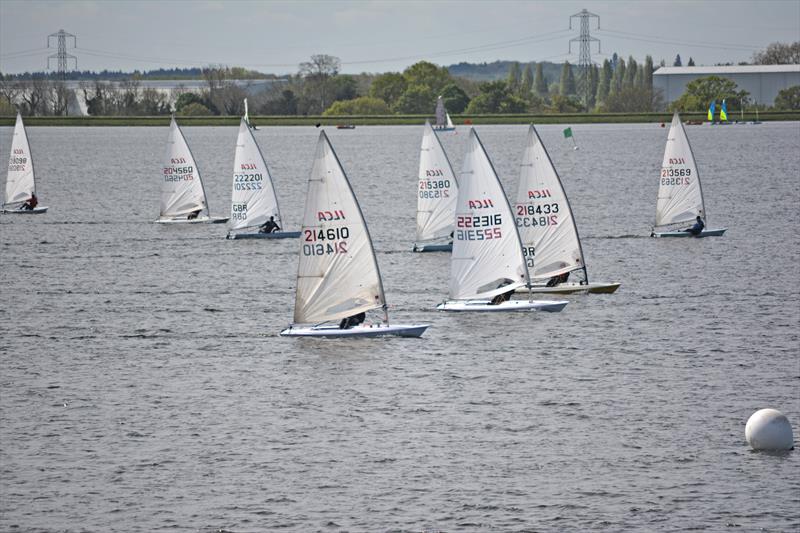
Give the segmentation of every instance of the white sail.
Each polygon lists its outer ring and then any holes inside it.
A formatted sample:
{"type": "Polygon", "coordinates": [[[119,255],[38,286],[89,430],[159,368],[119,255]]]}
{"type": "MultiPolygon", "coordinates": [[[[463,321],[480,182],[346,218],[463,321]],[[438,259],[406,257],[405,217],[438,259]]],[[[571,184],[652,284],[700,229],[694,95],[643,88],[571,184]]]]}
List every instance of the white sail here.
{"type": "Polygon", "coordinates": [[[294,317],[294,324],[318,323],[337,320],[376,308],[385,307],[384,292],[370,236],[358,203],[342,167],[324,131],[320,135],[308,186],[301,238],[294,317]]]}
{"type": "Polygon", "coordinates": [[[171,121],[165,161],[162,171],[162,184],[160,214],[161,218],[171,218],[183,216],[198,210],[208,211],[206,197],[199,170],[179,127],[173,117],[171,121]]]}
{"type": "Polygon", "coordinates": [[[453,248],[451,259],[450,298],[455,299],[488,298],[529,284],[528,271],[514,217],[501,183],[475,131],[471,129],[462,171],[460,175],[453,248]]]}
{"type": "Polygon", "coordinates": [[[585,269],[583,253],[577,230],[568,200],[560,179],[535,127],[531,125],[528,132],[527,141],[520,170],[520,178],[514,212],[528,266],[531,271],[531,279],[545,279],[578,269],[585,269]]]}
{"type": "Polygon", "coordinates": [[[5,196],[5,206],[11,206],[20,205],[31,197],[35,192],[34,169],[31,153],[26,132],[21,115],[17,113],[9,160],[5,196]]]}
{"type": "Polygon", "coordinates": [[[236,147],[233,173],[231,214],[229,224],[230,229],[234,230],[262,225],[272,216],[277,224],[283,228],[276,195],[269,170],[258,145],[244,117],[240,123],[236,147]]]}
{"type": "Polygon", "coordinates": [[[421,242],[449,238],[453,230],[458,189],[457,181],[451,165],[441,143],[429,122],[426,121],[421,145],[418,181],[418,193],[416,225],[416,242],[421,242]]]}
{"type": "Polygon", "coordinates": [[[697,216],[706,217],[700,181],[696,165],[689,142],[679,116],[675,112],[669,132],[660,173],[655,226],[657,227],[680,223],[693,222],[697,216]]]}
{"type": "Polygon", "coordinates": [[[453,129],[456,127],[455,126],[450,117],[449,113],[445,112],[446,118],[446,125],[448,129],[453,129]]]}

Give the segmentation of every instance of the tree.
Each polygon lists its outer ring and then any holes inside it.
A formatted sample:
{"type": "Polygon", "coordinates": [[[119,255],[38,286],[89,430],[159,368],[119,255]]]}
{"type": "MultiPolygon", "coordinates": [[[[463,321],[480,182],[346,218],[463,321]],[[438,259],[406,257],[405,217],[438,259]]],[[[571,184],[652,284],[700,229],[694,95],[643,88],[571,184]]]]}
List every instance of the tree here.
{"type": "Polygon", "coordinates": [[[423,85],[410,85],[397,101],[394,108],[395,112],[406,114],[425,114],[434,112],[437,95],[432,91],[430,87],[423,85]]]}
{"type": "Polygon", "coordinates": [[[403,73],[409,87],[415,85],[427,86],[436,96],[440,95],[443,88],[454,81],[446,67],[441,67],[426,61],[421,61],[408,67],[403,73]]]}
{"type": "Polygon", "coordinates": [[[612,79],[610,85],[609,91],[609,95],[613,95],[619,93],[623,88],[626,69],[626,65],[623,59],[619,58],[617,62],[616,68],[614,69],[612,79]]]}
{"type": "Polygon", "coordinates": [[[551,102],[550,111],[558,113],[576,113],[583,110],[582,104],[576,98],[569,96],[559,95],[552,95],[551,102]]]}
{"type": "Polygon", "coordinates": [[[764,51],[758,52],[753,56],[753,63],[762,65],[771,64],[800,64],[800,40],[790,44],[777,42],[769,45],[764,51]]]}
{"type": "Polygon", "coordinates": [[[633,88],[635,84],[635,80],[638,68],[637,62],[635,60],[632,56],[629,56],[628,62],[626,66],[625,76],[623,82],[623,88],[628,89],[633,88]]]}
{"type": "Polygon", "coordinates": [[[688,83],[684,94],[670,105],[670,111],[702,111],[706,109],[710,102],[714,100],[719,101],[725,99],[729,101],[747,102],[749,94],[747,91],[737,91],[738,88],[735,82],[728,79],[715,76],[707,76],[709,77],[698,78],[688,83]]]}
{"type": "Polygon", "coordinates": [[[369,96],[382,99],[387,105],[391,107],[395,105],[397,101],[406,89],[408,85],[406,79],[401,73],[391,72],[379,75],[373,80],[369,90],[369,96]]]}
{"type": "Polygon", "coordinates": [[[543,73],[543,66],[540,61],[536,66],[534,81],[534,92],[538,95],[543,97],[548,94],[548,82],[543,73]]]}
{"type": "Polygon", "coordinates": [[[207,116],[214,114],[207,107],[202,104],[198,102],[194,102],[183,107],[179,115],[186,116],[207,116]]]}
{"type": "Polygon", "coordinates": [[[347,75],[336,75],[330,79],[330,89],[332,101],[345,100],[350,100],[357,97],[357,81],[353,76],[347,75]]]}
{"type": "Polygon", "coordinates": [[[603,104],[606,100],[609,94],[609,90],[612,74],[611,62],[606,58],[603,62],[602,68],[600,71],[597,90],[595,100],[597,104],[603,104]]]}
{"type": "Polygon", "coordinates": [[[510,63],[507,81],[507,85],[509,89],[512,93],[518,93],[521,82],[521,73],[520,66],[519,62],[514,61],[510,63]]]}
{"type": "Polygon", "coordinates": [[[479,87],[481,91],[479,95],[472,99],[467,109],[467,114],[515,113],[521,113],[526,111],[527,105],[525,101],[512,94],[506,82],[499,79],[498,81],[482,83],[479,87]]]}
{"type": "Polygon", "coordinates": [[[322,114],[326,116],[345,115],[386,115],[391,113],[387,104],[381,99],[373,97],[363,96],[361,97],[349,100],[336,101],[322,114]]]}
{"type": "Polygon", "coordinates": [[[576,94],[576,87],[574,75],[570,63],[566,60],[562,68],[559,93],[564,96],[572,95],[576,94]]]}
{"type": "Polygon", "coordinates": [[[776,97],[774,103],[774,108],[782,110],[800,110],[800,85],[795,85],[780,91],[776,97]]]}
{"type": "Polygon", "coordinates": [[[619,92],[609,96],[603,105],[603,111],[608,112],[646,112],[655,111],[663,109],[663,98],[660,91],[642,87],[631,87],[629,88],[624,88],[619,92]]]}
{"type": "Polygon", "coordinates": [[[533,87],[533,70],[531,64],[527,63],[523,71],[521,83],[519,93],[523,98],[528,98],[531,94],[533,87]]]}
{"type": "Polygon", "coordinates": [[[675,59],[673,63],[673,66],[679,67],[682,66],[680,55],[678,54],[675,59]]]}
{"type": "Polygon", "coordinates": [[[452,83],[443,88],[441,95],[445,106],[448,111],[454,114],[460,114],[466,109],[470,101],[469,96],[459,87],[456,84],[452,83]]]}
{"type": "Polygon", "coordinates": [[[695,66],[695,63],[692,57],[690,56],[689,60],[687,64],[687,66],[695,66]]]}
{"type": "Polygon", "coordinates": [[[309,101],[311,107],[310,111],[320,113],[326,109],[331,101],[329,83],[330,78],[337,75],[341,64],[340,59],[337,57],[324,54],[316,54],[311,56],[310,61],[301,63],[298,70],[298,74],[304,81],[305,96],[309,101]]]}
{"type": "Polygon", "coordinates": [[[654,73],[653,58],[648,54],[645,59],[644,70],[644,84],[645,88],[652,88],[653,84],[653,71],[654,73]]]}
{"type": "Polygon", "coordinates": [[[280,93],[277,98],[273,98],[264,102],[259,110],[260,113],[268,115],[296,115],[298,110],[298,100],[295,94],[291,89],[285,88],[280,93]]]}

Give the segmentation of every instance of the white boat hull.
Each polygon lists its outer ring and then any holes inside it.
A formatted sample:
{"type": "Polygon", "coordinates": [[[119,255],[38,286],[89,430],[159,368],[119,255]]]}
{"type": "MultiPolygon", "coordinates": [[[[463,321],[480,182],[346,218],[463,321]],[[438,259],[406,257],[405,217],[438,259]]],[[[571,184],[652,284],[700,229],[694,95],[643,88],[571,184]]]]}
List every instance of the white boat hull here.
{"type": "Polygon", "coordinates": [[[198,217],[194,219],[180,218],[177,219],[163,218],[156,219],[154,223],[165,224],[216,224],[228,222],[229,218],[225,217],[210,217],[205,216],[201,217],[198,217]]]}
{"type": "MultiPolygon", "coordinates": [[[[572,294],[581,293],[604,294],[609,294],[614,292],[620,287],[621,283],[614,283],[592,282],[587,284],[573,283],[568,282],[551,287],[541,286],[536,286],[532,287],[531,292],[535,294],[572,294]]],[[[516,290],[517,293],[528,293],[528,288],[523,287],[516,290]]]]}
{"type": "Polygon", "coordinates": [[[301,232],[290,232],[259,233],[231,233],[227,235],[226,239],[282,239],[297,238],[301,236],[301,232]]]}
{"type": "Polygon", "coordinates": [[[489,300],[456,300],[454,301],[445,301],[437,306],[437,310],[443,311],[462,312],[501,312],[534,311],[559,312],[569,303],[565,300],[509,300],[495,305],[491,304],[489,300]]]}
{"type": "Polygon", "coordinates": [[[48,206],[40,206],[42,207],[37,206],[37,207],[31,210],[23,209],[3,209],[2,212],[4,214],[17,214],[28,215],[43,214],[48,210],[48,206]]]}
{"type": "Polygon", "coordinates": [[[660,238],[665,237],[673,238],[686,237],[696,237],[698,238],[705,237],[722,236],[727,229],[726,227],[721,229],[705,229],[698,235],[693,235],[691,232],[683,231],[655,232],[651,233],[651,236],[660,238]]]}
{"type": "Polygon", "coordinates": [[[329,338],[336,337],[367,337],[390,336],[413,337],[420,337],[429,326],[429,324],[417,324],[413,325],[395,324],[378,324],[374,325],[360,325],[346,329],[341,329],[335,325],[301,326],[291,326],[281,331],[279,336],[312,337],[325,337],[329,338]]]}

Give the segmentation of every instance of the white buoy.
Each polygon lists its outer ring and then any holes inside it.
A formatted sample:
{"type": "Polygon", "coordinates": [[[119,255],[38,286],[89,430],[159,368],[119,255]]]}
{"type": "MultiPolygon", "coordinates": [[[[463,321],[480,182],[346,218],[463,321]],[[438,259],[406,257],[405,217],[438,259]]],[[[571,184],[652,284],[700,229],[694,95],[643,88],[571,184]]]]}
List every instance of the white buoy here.
{"type": "Polygon", "coordinates": [[[745,429],[745,436],[748,443],[755,450],[769,450],[776,451],[793,449],[793,434],[791,425],[785,415],[774,409],[762,409],[754,413],[748,420],[745,429]]]}

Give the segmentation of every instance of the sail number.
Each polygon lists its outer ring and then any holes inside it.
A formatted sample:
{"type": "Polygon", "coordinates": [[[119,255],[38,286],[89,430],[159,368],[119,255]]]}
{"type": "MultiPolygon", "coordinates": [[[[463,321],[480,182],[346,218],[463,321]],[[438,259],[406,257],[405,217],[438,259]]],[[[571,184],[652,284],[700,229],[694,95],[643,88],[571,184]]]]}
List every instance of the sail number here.
{"type": "Polygon", "coordinates": [[[347,254],[347,240],[349,237],[349,229],[346,225],[341,227],[321,229],[307,229],[303,231],[304,242],[302,249],[303,255],[308,256],[317,256],[333,254],[347,254]]]}
{"type": "Polygon", "coordinates": [[[419,180],[419,198],[429,199],[442,198],[449,198],[449,190],[451,186],[450,180],[444,179],[446,180],[419,180]]]}
{"type": "Polygon", "coordinates": [[[486,240],[502,238],[502,215],[498,213],[493,215],[473,216],[466,216],[460,215],[456,217],[456,227],[455,238],[458,240],[486,240]],[[472,229],[459,229],[461,228],[474,228],[472,229]]]}
{"type": "MultiPolygon", "coordinates": [[[[193,166],[189,165],[182,166],[172,166],[163,168],[164,179],[168,182],[181,181],[189,181],[193,180],[193,166]]],[[[178,158],[176,159],[171,159],[171,165],[178,165],[185,162],[184,158],[178,158]]]]}
{"type": "Polygon", "coordinates": [[[517,216],[523,216],[540,215],[544,214],[557,213],[559,212],[559,207],[558,203],[553,203],[551,204],[531,205],[521,204],[517,204],[517,216]]]}
{"type": "Polygon", "coordinates": [[[257,190],[261,190],[263,177],[261,173],[255,173],[251,174],[234,174],[234,190],[240,191],[257,190]]]}
{"type": "Polygon", "coordinates": [[[662,168],[661,173],[661,185],[667,185],[671,186],[676,185],[682,185],[686,186],[690,185],[691,169],[687,168],[676,169],[668,168],[662,168]]]}
{"type": "Polygon", "coordinates": [[[551,226],[558,225],[559,203],[552,203],[550,204],[542,204],[538,205],[528,204],[516,204],[516,221],[517,227],[530,227],[551,226]]]}
{"type": "Polygon", "coordinates": [[[241,203],[239,204],[232,204],[231,220],[247,220],[247,203],[241,203]]]}
{"type": "MultiPolygon", "coordinates": [[[[25,166],[27,162],[27,157],[22,156],[18,155],[12,155],[9,159],[8,168],[8,172],[17,171],[25,171],[25,166]]],[[[15,149],[14,152],[15,154],[19,151],[21,153],[22,151],[15,149]]]]}
{"type": "Polygon", "coordinates": [[[530,268],[534,268],[534,262],[535,248],[531,246],[532,247],[523,247],[523,254],[525,258],[527,266],[530,268]]]}

